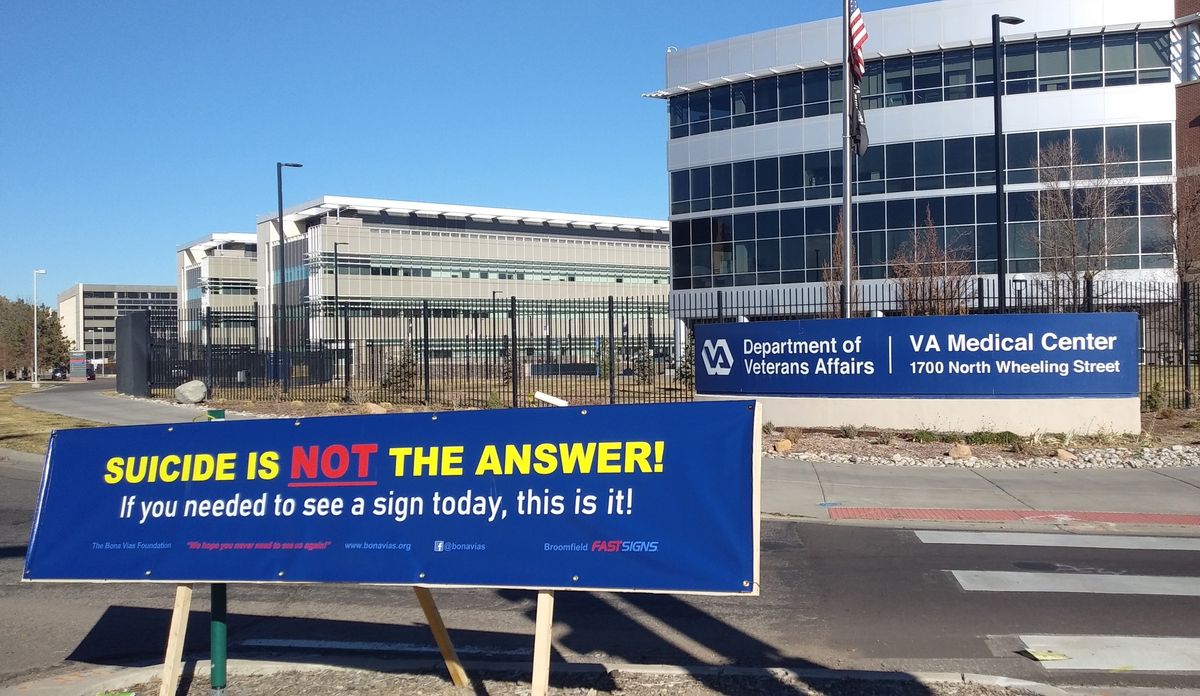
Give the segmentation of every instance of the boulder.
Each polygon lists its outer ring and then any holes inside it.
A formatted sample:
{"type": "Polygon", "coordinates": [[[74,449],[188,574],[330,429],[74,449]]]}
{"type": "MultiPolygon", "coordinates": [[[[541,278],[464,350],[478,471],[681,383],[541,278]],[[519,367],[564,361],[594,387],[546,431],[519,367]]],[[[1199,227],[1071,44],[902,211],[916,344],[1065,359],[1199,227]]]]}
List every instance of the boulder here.
{"type": "Polygon", "coordinates": [[[972,450],[968,445],[961,443],[956,443],[949,449],[948,456],[952,459],[962,459],[971,458],[974,456],[972,450]]]}
{"type": "Polygon", "coordinates": [[[1056,450],[1056,458],[1063,461],[1074,461],[1079,458],[1071,452],[1067,450],[1061,448],[1056,450]]]}
{"type": "Polygon", "coordinates": [[[175,398],[178,403],[185,404],[197,404],[205,401],[207,394],[207,388],[204,382],[199,380],[192,380],[179,385],[175,390],[175,398]]]}
{"type": "Polygon", "coordinates": [[[384,414],[388,412],[387,409],[379,404],[369,402],[362,405],[363,412],[367,414],[384,414]]]}
{"type": "Polygon", "coordinates": [[[793,444],[791,440],[784,438],[774,442],[774,451],[781,454],[786,454],[792,450],[793,444]]]}

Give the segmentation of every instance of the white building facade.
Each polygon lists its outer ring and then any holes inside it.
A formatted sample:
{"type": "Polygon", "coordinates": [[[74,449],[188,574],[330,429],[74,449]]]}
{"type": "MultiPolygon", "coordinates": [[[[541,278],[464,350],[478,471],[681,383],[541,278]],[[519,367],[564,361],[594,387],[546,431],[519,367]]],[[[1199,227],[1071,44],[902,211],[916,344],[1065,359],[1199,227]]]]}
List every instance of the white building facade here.
{"type": "Polygon", "coordinates": [[[213,330],[228,335],[213,335],[213,342],[250,341],[244,327],[252,324],[257,311],[257,243],[255,234],[244,232],[221,232],[208,235],[177,248],[177,281],[181,334],[186,334],[186,340],[204,342],[213,330]]]}
{"type": "MultiPolygon", "coordinates": [[[[278,216],[260,216],[257,227],[257,277],[260,305],[298,307],[310,317],[334,317],[335,294],[342,310],[357,318],[383,316],[399,301],[428,300],[459,300],[476,303],[478,311],[493,314],[512,298],[551,301],[578,298],[636,298],[666,295],[668,288],[668,233],[666,221],[336,196],[325,196],[284,210],[284,295],[280,295],[278,216]]],[[[309,339],[327,339],[335,333],[330,322],[311,324],[309,339]]],[[[264,339],[273,328],[263,325],[264,339]]]]}
{"type": "MultiPolygon", "coordinates": [[[[1105,224],[1112,243],[1106,271],[1112,278],[1171,279],[1174,264],[1172,226],[1161,196],[1175,175],[1176,88],[1184,62],[1173,0],[942,0],[864,14],[869,33],[862,96],[871,147],[855,164],[853,237],[857,276],[868,284],[892,277],[890,262],[930,217],[944,245],[962,255],[974,275],[995,276],[997,260],[991,14],[1020,16],[1024,24],[1004,27],[1007,239],[1009,276],[1043,272],[1034,192],[1040,186],[1034,164],[1040,150],[1053,143],[1072,142],[1085,166],[1108,153],[1121,184],[1110,191],[1122,201],[1105,224]]],[[[693,301],[726,288],[769,296],[827,278],[842,201],[842,21],[836,17],[667,53],[665,88],[651,95],[669,100],[669,155],[672,294],[693,301]]]]}

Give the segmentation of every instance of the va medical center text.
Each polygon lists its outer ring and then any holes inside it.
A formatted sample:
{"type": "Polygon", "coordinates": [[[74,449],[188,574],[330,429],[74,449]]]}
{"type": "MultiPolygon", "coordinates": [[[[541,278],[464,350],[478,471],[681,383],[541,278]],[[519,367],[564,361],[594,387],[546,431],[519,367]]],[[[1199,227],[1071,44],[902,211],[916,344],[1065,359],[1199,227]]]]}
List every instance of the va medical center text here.
{"type": "MultiPolygon", "coordinates": [[[[1054,332],[1030,333],[1010,335],[995,332],[981,335],[964,333],[933,334],[911,334],[906,337],[912,352],[922,358],[901,366],[912,374],[1043,374],[1060,375],[1121,372],[1120,360],[1073,359],[1063,354],[1075,352],[1101,353],[1116,351],[1118,336],[1097,334],[1063,335],[1054,332]],[[986,359],[960,359],[973,354],[988,354],[986,359]],[[1064,359],[1055,361],[1053,354],[1063,355],[1064,359]],[[1030,361],[1029,354],[1037,354],[1038,359],[1030,361]]],[[[874,359],[865,357],[862,335],[849,339],[790,339],[775,341],[743,340],[743,365],[746,373],[756,375],[872,375],[880,368],[874,359]],[[813,360],[787,359],[793,357],[812,356],[813,360]]],[[[887,345],[888,372],[892,373],[892,340],[889,336],[887,345]]]]}

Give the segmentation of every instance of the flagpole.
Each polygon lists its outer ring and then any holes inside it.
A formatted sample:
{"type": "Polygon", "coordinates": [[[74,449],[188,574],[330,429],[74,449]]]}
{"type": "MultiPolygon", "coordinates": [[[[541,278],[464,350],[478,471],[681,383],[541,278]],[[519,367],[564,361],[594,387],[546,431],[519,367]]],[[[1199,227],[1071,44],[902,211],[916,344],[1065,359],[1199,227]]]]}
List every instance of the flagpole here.
{"type": "Polygon", "coordinates": [[[852,151],[851,133],[852,103],[852,75],[850,61],[850,0],[843,0],[843,49],[842,53],[843,59],[843,193],[842,216],[843,275],[842,290],[841,313],[842,318],[849,318],[851,314],[851,273],[853,261],[852,256],[852,221],[851,188],[853,176],[851,155],[852,151]]]}

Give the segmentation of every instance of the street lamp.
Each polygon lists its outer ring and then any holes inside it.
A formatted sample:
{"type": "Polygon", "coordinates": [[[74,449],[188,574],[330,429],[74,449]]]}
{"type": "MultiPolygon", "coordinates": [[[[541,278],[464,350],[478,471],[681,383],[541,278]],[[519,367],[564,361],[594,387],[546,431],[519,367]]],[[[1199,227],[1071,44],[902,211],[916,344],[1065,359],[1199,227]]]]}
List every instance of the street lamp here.
{"type": "Polygon", "coordinates": [[[284,248],[285,236],[283,226],[283,188],[282,171],[284,167],[297,168],[303,167],[301,163],[277,162],[277,190],[278,212],[277,224],[278,240],[278,257],[279,289],[276,295],[276,338],[279,358],[278,368],[282,375],[282,387],[285,393],[289,388],[290,365],[285,372],[283,356],[288,348],[284,326],[284,318],[283,314],[286,303],[285,260],[284,248]]]}
{"type": "Polygon", "coordinates": [[[1023,18],[992,14],[992,25],[994,104],[995,177],[996,201],[996,217],[998,304],[999,309],[1002,313],[1006,308],[1007,239],[1005,217],[1004,183],[1006,166],[1004,137],[1002,122],[1002,100],[1004,80],[1004,60],[1000,35],[1000,24],[1016,25],[1024,22],[1023,18]]]}
{"type": "MultiPolygon", "coordinates": [[[[347,403],[351,402],[350,389],[350,362],[351,358],[349,347],[349,313],[347,305],[344,314],[343,370],[344,374],[344,388],[343,401],[347,403]]],[[[335,334],[336,332],[336,322],[341,305],[340,300],[339,278],[340,272],[339,247],[348,245],[348,242],[337,242],[333,243],[334,251],[334,274],[335,310],[334,314],[335,322],[335,334]]]]}
{"type": "Polygon", "coordinates": [[[39,275],[47,274],[45,269],[37,269],[33,271],[33,372],[31,388],[35,389],[40,388],[39,378],[38,351],[38,315],[37,290],[37,279],[39,275]]]}

